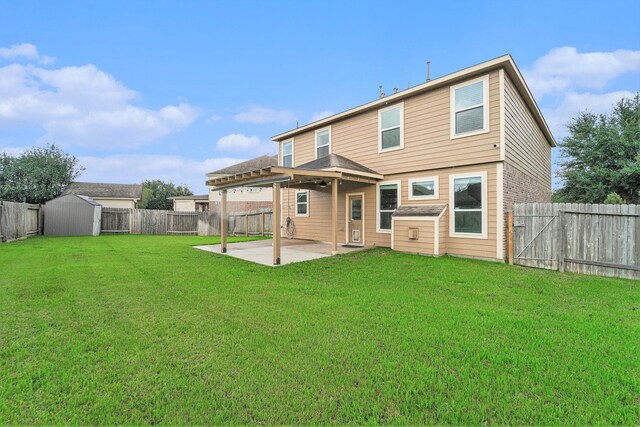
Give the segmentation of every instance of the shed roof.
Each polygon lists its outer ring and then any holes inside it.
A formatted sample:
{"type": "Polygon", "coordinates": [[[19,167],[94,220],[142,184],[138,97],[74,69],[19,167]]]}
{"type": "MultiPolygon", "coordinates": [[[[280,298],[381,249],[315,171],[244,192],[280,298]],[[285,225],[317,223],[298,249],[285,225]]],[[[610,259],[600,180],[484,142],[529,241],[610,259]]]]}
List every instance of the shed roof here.
{"type": "Polygon", "coordinates": [[[277,155],[264,155],[241,162],[212,172],[206,175],[233,175],[269,167],[278,165],[278,159],[277,155]]]}
{"type": "Polygon", "coordinates": [[[71,182],[62,195],[71,194],[82,195],[92,198],[96,197],[105,198],[115,198],[138,199],[142,199],[142,184],[123,184],[101,183],[79,182],[71,182]]]}
{"type": "Polygon", "coordinates": [[[64,194],[47,202],[48,203],[60,201],[65,198],[71,197],[78,198],[87,203],[94,206],[103,206],[97,202],[89,197],[72,193],[67,193],[69,194],[64,194]]]}
{"type": "Polygon", "coordinates": [[[439,216],[445,210],[447,205],[408,205],[398,207],[392,215],[394,217],[412,217],[439,216]]]}

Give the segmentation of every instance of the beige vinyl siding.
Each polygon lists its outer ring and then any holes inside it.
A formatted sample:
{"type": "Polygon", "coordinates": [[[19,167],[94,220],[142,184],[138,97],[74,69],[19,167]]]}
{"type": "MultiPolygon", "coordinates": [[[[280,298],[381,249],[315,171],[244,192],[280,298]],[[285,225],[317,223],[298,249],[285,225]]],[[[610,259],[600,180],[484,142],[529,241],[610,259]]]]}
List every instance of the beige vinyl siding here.
{"type": "MultiPolygon", "coordinates": [[[[282,211],[283,224],[288,216],[294,220],[296,231],[296,238],[323,241],[327,242],[331,240],[331,189],[329,185],[326,189],[309,188],[309,197],[308,216],[304,217],[298,217],[295,215],[296,203],[296,192],[300,189],[284,189],[282,199],[283,213],[282,211]]],[[[339,243],[345,243],[345,207],[344,194],[341,192],[338,202],[338,235],[339,243]]]]}
{"type": "Polygon", "coordinates": [[[449,234],[449,208],[447,205],[447,208],[443,215],[440,218],[439,232],[440,236],[439,255],[447,254],[447,242],[449,234]]]}
{"type": "Polygon", "coordinates": [[[125,208],[132,209],[136,208],[136,202],[132,199],[105,198],[92,197],[94,198],[91,198],[104,207],[119,208],[125,208]]]}
{"type": "MultiPolygon", "coordinates": [[[[404,100],[404,149],[378,153],[378,110],[372,110],[331,124],[331,151],[364,165],[382,174],[398,173],[496,161],[500,161],[500,150],[492,145],[500,143],[499,78],[498,71],[489,73],[489,116],[490,132],[456,139],[450,139],[451,126],[450,87],[443,87],[404,100]]],[[[315,129],[295,136],[295,164],[299,165],[315,159],[315,129]]],[[[387,107],[395,105],[391,102],[387,107]]]]}
{"type": "Polygon", "coordinates": [[[505,161],[537,181],[542,185],[551,189],[551,147],[533,117],[508,75],[505,72],[505,92],[504,96],[505,102],[505,161]]]}
{"type": "MultiPolygon", "coordinates": [[[[451,168],[436,170],[424,170],[411,173],[395,174],[385,176],[385,181],[401,181],[401,205],[447,204],[448,206],[441,220],[440,232],[443,237],[440,247],[440,254],[449,253],[456,255],[496,259],[497,223],[497,170],[496,163],[451,168]],[[487,239],[457,237],[450,237],[448,224],[451,211],[449,200],[449,174],[487,172],[487,239]],[[438,176],[440,199],[426,200],[408,200],[408,180],[425,176],[438,176]]],[[[295,217],[295,189],[290,190],[289,211],[287,215],[286,189],[283,198],[283,220],[289,215],[294,219],[296,230],[296,238],[318,240],[327,242],[331,240],[331,188],[329,186],[323,190],[311,189],[309,199],[309,217],[295,217]]],[[[377,203],[376,185],[364,185],[358,186],[344,182],[340,187],[338,202],[338,243],[345,243],[345,192],[364,192],[364,237],[366,246],[391,247],[391,233],[378,233],[376,229],[377,203]]]]}
{"type": "Polygon", "coordinates": [[[294,150],[294,167],[301,165],[310,161],[315,160],[316,151],[315,142],[315,131],[311,131],[300,135],[295,135],[294,150]]]}
{"type": "Polygon", "coordinates": [[[398,251],[423,254],[428,255],[434,255],[435,224],[439,219],[429,220],[413,220],[401,219],[403,220],[394,219],[394,231],[393,235],[394,241],[393,248],[398,251]],[[418,238],[414,240],[409,238],[409,228],[418,228],[418,238]]]}

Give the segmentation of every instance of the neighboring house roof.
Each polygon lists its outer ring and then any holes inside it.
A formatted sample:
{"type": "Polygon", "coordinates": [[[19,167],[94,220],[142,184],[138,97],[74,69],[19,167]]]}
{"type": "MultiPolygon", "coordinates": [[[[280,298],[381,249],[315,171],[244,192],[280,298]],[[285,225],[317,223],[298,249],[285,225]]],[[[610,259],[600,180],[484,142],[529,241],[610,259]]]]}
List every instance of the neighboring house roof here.
{"type": "Polygon", "coordinates": [[[379,175],[377,172],[360,164],[345,157],[333,153],[324,157],[308,162],[296,167],[296,169],[317,170],[346,169],[366,173],[379,175]]]}
{"type": "Polygon", "coordinates": [[[167,199],[174,200],[208,200],[208,195],[192,195],[190,196],[178,196],[170,197],[167,199]]]}
{"type": "Polygon", "coordinates": [[[62,195],[70,194],[83,195],[91,198],[138,199],[142,199],[142,184],[122,184],[100,183],[76,182],[71,182],[62,195]]]}
{"type": "Polygon", "coordinates": [[[393,103],[418,94],[456,83],[487,72],[504,68],[518,90],[544,135],[550,145],[556,147],[556,142],[540,110],[523,77],[511,56],[508,54],[453,73],[446,75],[367,103],[277,135],[271,137],[275,141],[280,141],[310,130],[320,128],[349,117],[393,103]]]}
{"type": "Polygon", "coordinates": [[[278,164],[278,155],[264,155],[229,166],[207,174],[209,176],[232,175],[270,167],[278,164]]]}
{"type": "Polygon", "coordinates": [[[414,205],[410,206],[402,206],[398,207],[392,215],[394,217],[416,217],[435,216],[439,216],[446,209],[446,205],[414,205]]]}

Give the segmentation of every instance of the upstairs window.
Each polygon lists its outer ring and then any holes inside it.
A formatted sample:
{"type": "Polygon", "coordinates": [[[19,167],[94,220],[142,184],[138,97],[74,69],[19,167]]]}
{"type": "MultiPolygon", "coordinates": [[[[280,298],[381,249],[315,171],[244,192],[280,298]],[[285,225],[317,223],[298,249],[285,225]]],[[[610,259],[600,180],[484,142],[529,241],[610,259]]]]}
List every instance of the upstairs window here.
{"type": "Polygon", "coordinates": [[[452,87],[452,137],[469,135],[486,132],[488,131],[488,112],[487,97],[488,77],[484,77],[470,83],[466,83],[452,87]]]}
{"type": "Polygon", "coordinates": [[[331,133],[330,128],[327,128],[316,131],[316,157],[317,159],[328,156],[330,153],[331,133]]]}
{"type": "Polygon", "coordinates": [[[379,152],[388,151],[403,148],[403,105],[399,104],[379,111],[379,152]]]}
{"type": "Polygon", "coordinates": [[[293,141],[291,140],[283,142],[282,147],[282,166],[285,167],[293,167],[293,141]]]}

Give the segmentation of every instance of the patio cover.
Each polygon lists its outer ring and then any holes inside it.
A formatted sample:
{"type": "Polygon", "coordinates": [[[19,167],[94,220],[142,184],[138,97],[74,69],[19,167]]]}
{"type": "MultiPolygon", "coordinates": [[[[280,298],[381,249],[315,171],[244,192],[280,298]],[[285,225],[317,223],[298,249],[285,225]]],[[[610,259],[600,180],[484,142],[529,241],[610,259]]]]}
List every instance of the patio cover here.
{"type": "Polygon", "coordinates": [[[282,183],[286,183],[288,187],[297,187],[313,185],[331,185],[332,199],[332,253],[337,254],[337,214],[339,181],[347,181],[372,184],[382,180],[384,176],[360,164],[342,156],[334,154],[311,161],[294,168],[278,166],[272,166],[209,179],[205,184],[221,192],[221,253],[227,253],[227,190],[244,186],[273,187],[273,264],[280,265],[281,205],[280,187],[282,183]]]}

